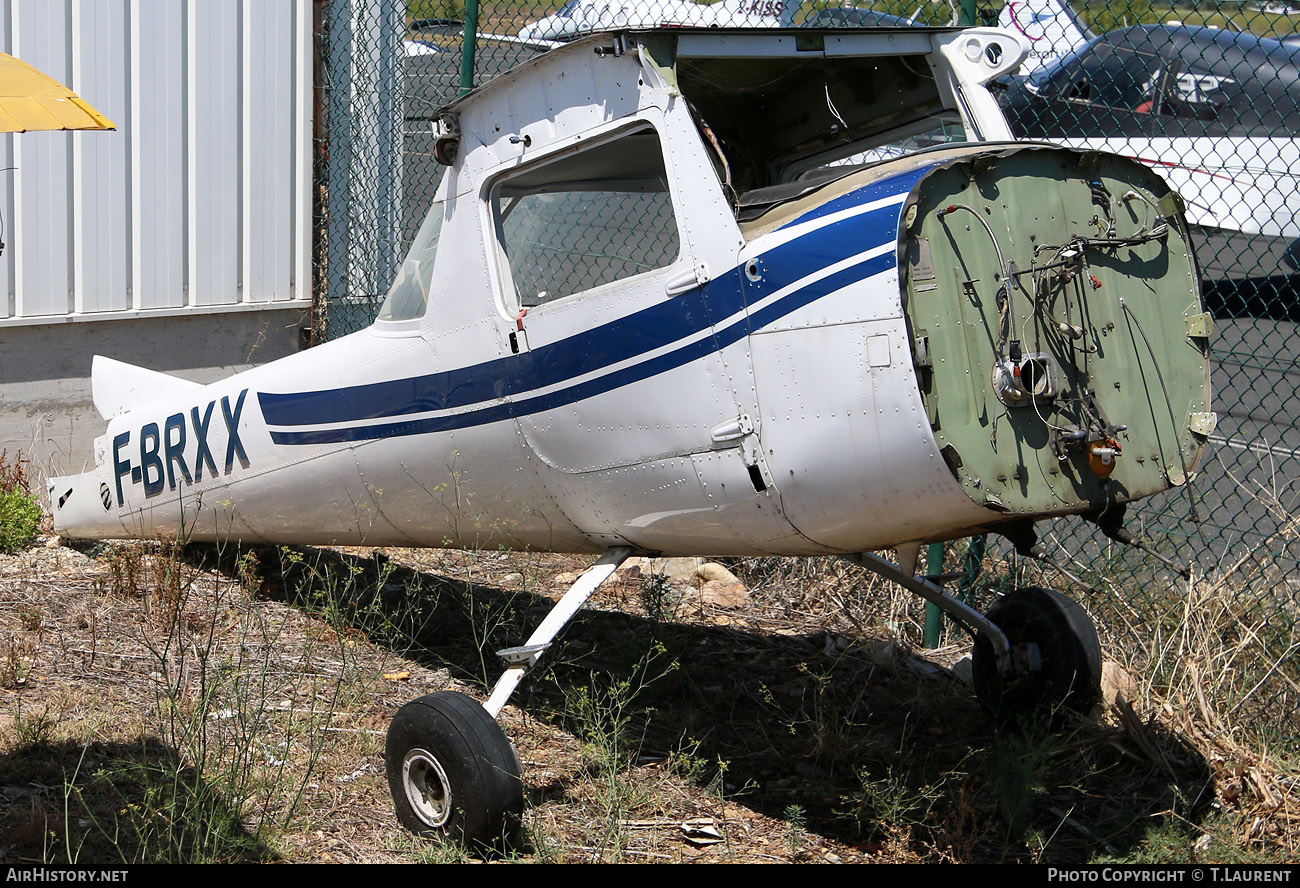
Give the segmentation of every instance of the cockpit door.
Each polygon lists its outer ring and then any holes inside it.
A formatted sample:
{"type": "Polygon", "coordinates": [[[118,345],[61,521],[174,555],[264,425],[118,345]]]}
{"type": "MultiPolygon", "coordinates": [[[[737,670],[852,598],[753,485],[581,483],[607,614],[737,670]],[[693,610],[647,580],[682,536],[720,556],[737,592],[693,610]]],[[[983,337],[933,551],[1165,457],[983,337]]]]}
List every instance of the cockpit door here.
{"type": "MultiPolygon", "coordinates": [[[[730,211],[689,192],[718,183],[696,178],[695,164],[709,161],[668,149],[674,126],[692,126],[684,107],[675,115],[644,108],[642,117],[500,174],[490,186],[488,202],[501,273],[504,314],[512,320],[505,335],[517,361],[509,388],[521,433],[531,451],[551,470],[583,477],[584,510],[612,515],[629,513],[627,497],[638,499],[665,535],[701,533],[691,519],[674,517],[684,503],[725,505],[737,496],[751,498],[767,485],[746,463],[758,451],[752,385],[746,398],[733,379],[748,378],[745,311],[735,261],[741,239],[730,211]],[[599,488],[620,502],[592,502],[596,472],[609,480],[599,488]],[[709,466],[724,462],[732,476],[727,490],[709,466]]],[[[653,546],[655,534],[647,531],[638,541],[653,546]]]]}

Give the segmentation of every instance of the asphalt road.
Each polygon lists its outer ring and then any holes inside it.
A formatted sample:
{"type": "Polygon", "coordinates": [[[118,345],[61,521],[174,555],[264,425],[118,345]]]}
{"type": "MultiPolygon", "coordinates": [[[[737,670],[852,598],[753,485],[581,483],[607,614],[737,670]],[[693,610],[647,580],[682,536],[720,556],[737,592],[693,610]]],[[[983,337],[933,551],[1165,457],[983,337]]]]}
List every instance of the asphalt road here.
{"type": "Polygon", "coordinates": [[[1253,547],[1275,553],[1293,567],[1300,550],[1292,538],[1300,496],[1300,424],[1295,413],[1300,402],[1300,339],[1294,322],[1263,319],[1217,319],[1215,336],[1212,341],[1214,402],[1220,421],[1210,440],[1202,485],[1207,525],[1219,529],[1217,550],[1229,556],[1253,547]]]}
{"type": "MultiPolygon", "coordinates": [[[[1180,563],[1196,565],[1200,576],[1212,576],[1235,566],[1233,588],[1240,597],[1243,616],[1249,615],[1264,601],[1291,613],[1300,612],[1300,424],[1295,413],[1300,399],[1300,331],[1293,322],[1253,318],[1217,319],[1211,345],[1212,406],[1219,418],[1189,486],[1180,487],[1130,506],[1126,525],[1180,563]]],[[[1104,539],[1096,529],[1076,519],[1062,519],[1049,535],[1079,567],[1101,569],[1112,582],[1136,595],[1150,579],[1169,576],[1168,571],[1141,567],[1141,558],[1104,539]]]]}

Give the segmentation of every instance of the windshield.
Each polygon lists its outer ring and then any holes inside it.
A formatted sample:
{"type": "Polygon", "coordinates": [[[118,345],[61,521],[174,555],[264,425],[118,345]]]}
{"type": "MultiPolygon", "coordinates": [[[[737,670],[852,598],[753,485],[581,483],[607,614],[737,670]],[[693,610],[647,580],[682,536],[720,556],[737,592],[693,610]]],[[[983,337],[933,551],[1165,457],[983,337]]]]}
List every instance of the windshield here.
{"type": "Polygon", "coordinates": [[[402,321],[418,319],[424,315],[431,286],[438,242],[446,204],[441,200],[431,207],[419,231],[390,288],[378,315],[377,321],[402,321]]]}
{"type": "Polygon", "coordinates": [[[1068,68],[1072,69],[1076,63],[1076,60],[1086,53],[1091,51],[1092,44],[1100,42],[1100,38],[1066,54],[1053,64],[1044,65],[1027,76],[1028,87],[1034,92],[1041,92],[1057,73],[1068,68]]]}

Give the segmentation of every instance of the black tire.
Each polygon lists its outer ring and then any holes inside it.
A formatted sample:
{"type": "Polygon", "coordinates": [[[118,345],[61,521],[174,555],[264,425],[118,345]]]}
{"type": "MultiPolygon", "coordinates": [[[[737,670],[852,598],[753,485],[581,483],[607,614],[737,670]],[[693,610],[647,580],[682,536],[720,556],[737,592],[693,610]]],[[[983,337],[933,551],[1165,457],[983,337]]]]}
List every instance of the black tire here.
{"type": "Polygon", "coordinates": [[[387,776],[397,815],[402,824],[418,835],[441,835],[474,851],[500,848],[516,840],[523,808],[522,787],[519,760],[500,726],[476,700],[458,692],[442,691],[410,701],[399,710],[388,728],[385,753],[387,776]]]}
{"type": "Polygon", "coordinates": [[[981,635],[976,637],[972,654],[972,678],[976,695],[984,706],[998,718],[1013,720],[1041,712],[1054,720],[1068,710],[1085,715],[1094,707],[1100,694],[1101,652],[1095,626],[1085,610],[1076,602],[1053,590],[1027,586],[1003,597],[990,608],[986,616],[1006,634],[1013,650],[1031,644],[1037,645],[1042,668],[1007,677],[999,672],[991,643],[981,635]]]}

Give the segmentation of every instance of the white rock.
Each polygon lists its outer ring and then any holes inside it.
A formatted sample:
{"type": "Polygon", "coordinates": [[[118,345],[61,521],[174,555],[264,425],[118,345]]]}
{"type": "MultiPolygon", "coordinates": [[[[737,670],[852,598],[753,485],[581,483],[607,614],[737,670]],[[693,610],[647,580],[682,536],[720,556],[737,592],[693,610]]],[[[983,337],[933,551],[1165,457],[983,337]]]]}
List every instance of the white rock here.
{"type": "Polygon", "coordinates": [[[704,563],[704,559],[699,557],[677,557],[669,558],[653,559],[650,563],[648,572],[652,574],[661,574],[672,580],[684,582],[690,582],[699,566],[704,563]]]}
{"type": "Polygon", "coordinates": [[[742,584],[738,582],[729,583],[712,579],[701,586],[698,596],[699,601],[703,604],[720,607],[734,608],[746,605],[750,599],[749,590],[742,584]]]}
{"type": "Polygon", "coordinates": [[[1112,660],[1104,660],[1102,668],[1101,685],[1102,701],[1105,706],[1109,707],[1116,706],[1122,701],[1132,704],[1137,702],[1139,690],[1137,682],[1125,667],[1112,660]]]}
{"type": "Polygon", "coordinates": [[[732,584],[740,584],[739,579],[724,566],[715,562],[705,562],[696,568],[692,577],[693,581],[700,585],[713,581],[717,581],[732,584]]]}
{"type": "Polygon", "coordinates": [[[951,668],[952,674],[960,681],[968,686],[973,684],[973,678],[972,661],[970,656],[966,656],[954,663],[951,668]]]}

